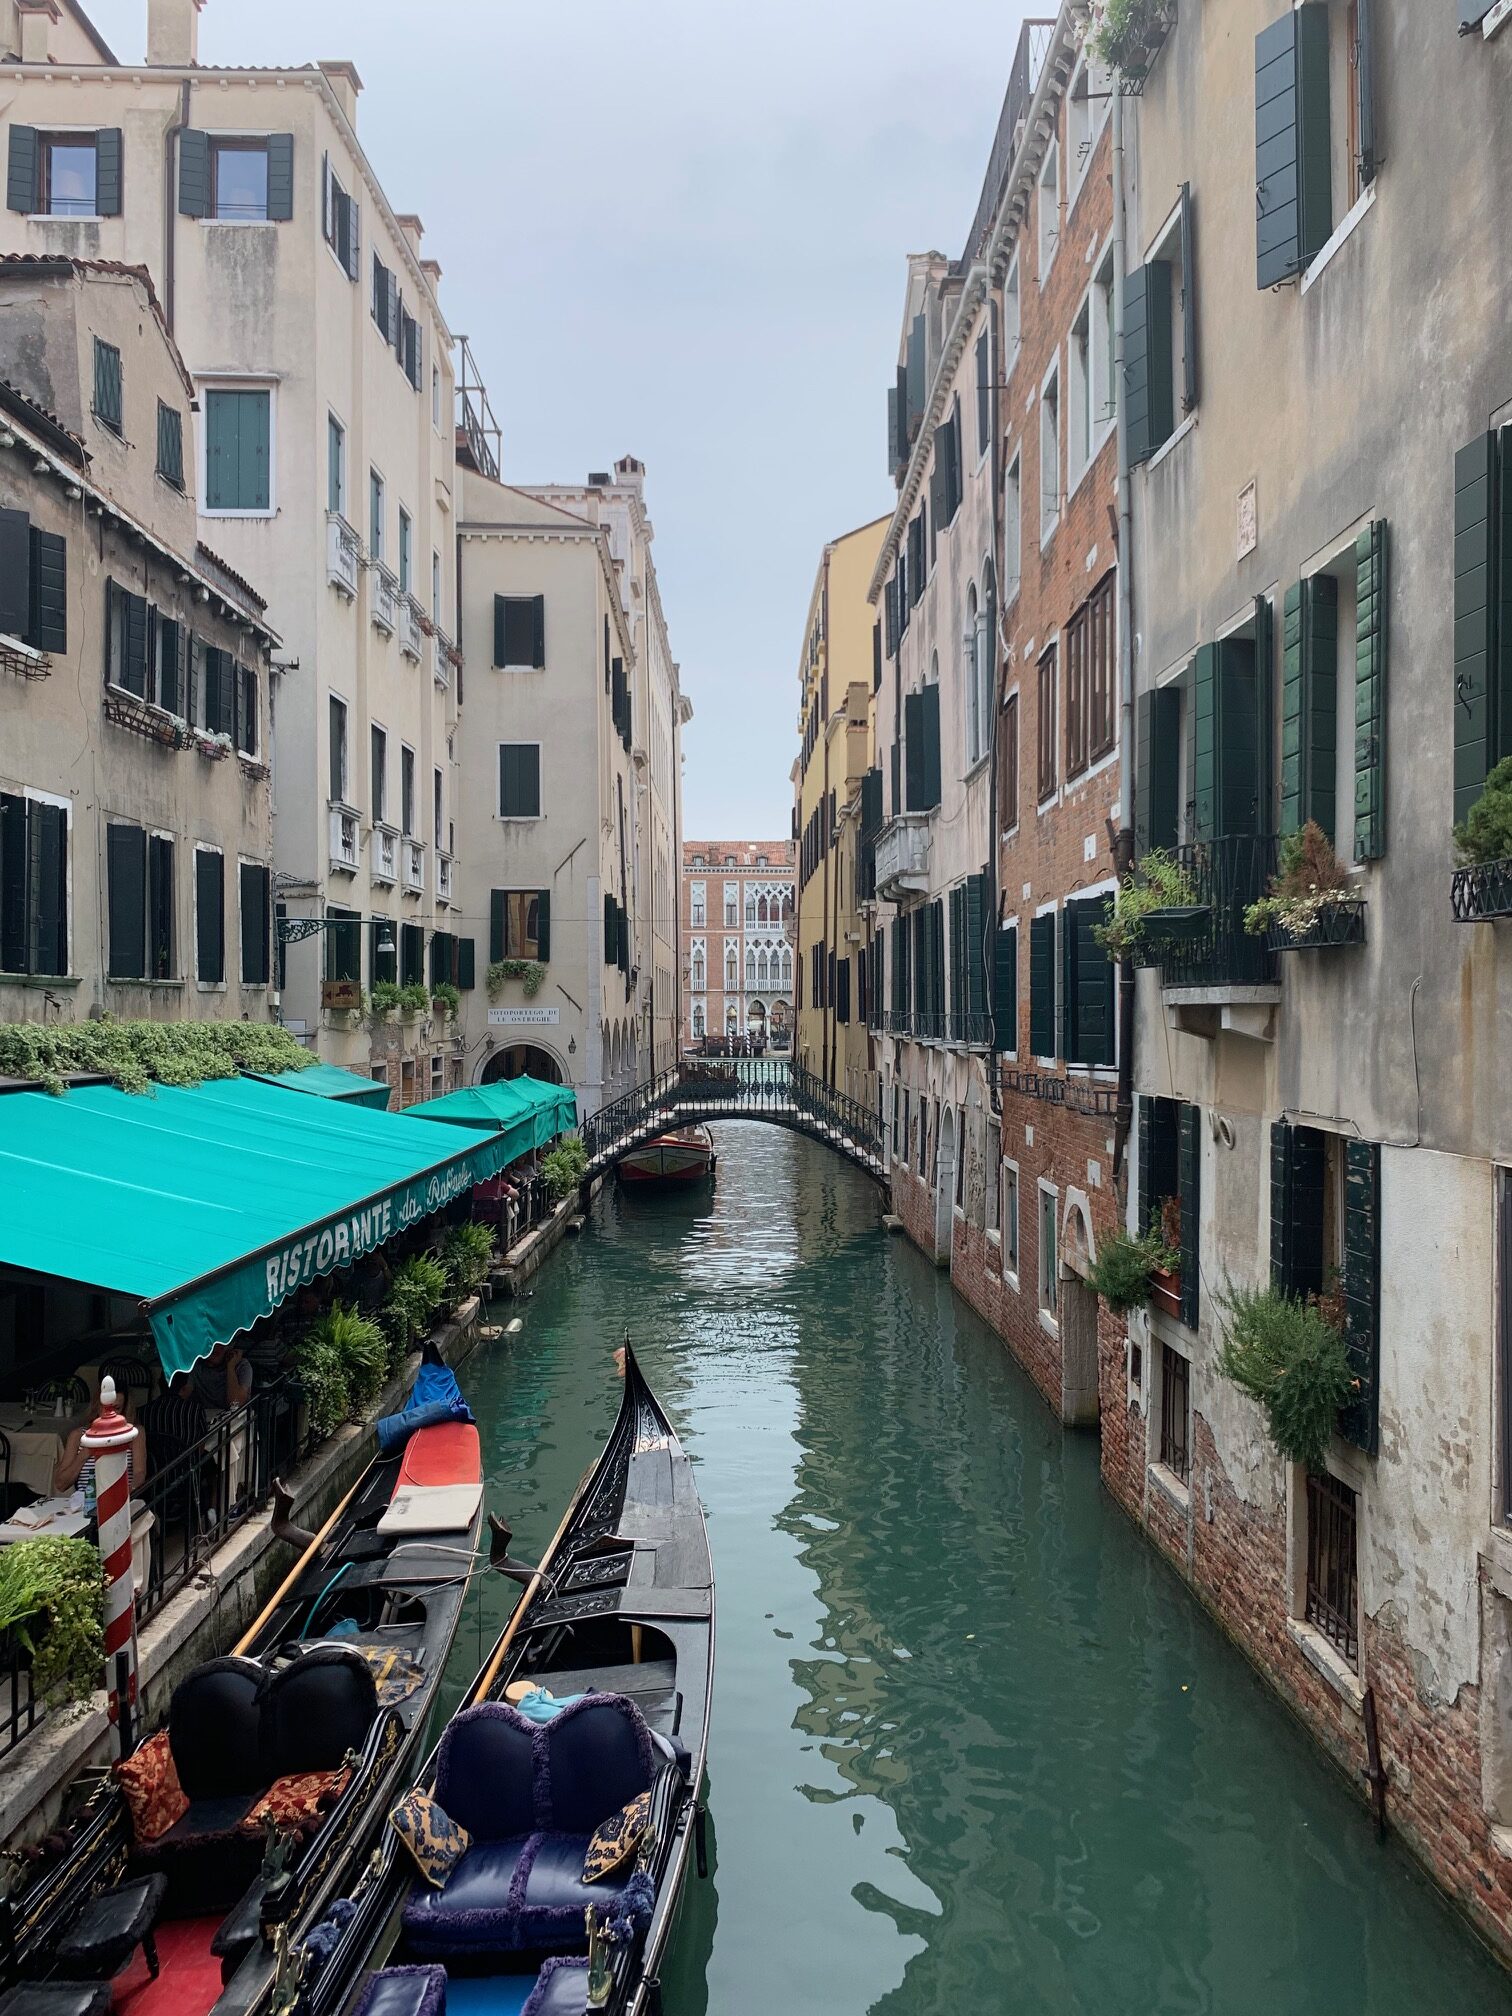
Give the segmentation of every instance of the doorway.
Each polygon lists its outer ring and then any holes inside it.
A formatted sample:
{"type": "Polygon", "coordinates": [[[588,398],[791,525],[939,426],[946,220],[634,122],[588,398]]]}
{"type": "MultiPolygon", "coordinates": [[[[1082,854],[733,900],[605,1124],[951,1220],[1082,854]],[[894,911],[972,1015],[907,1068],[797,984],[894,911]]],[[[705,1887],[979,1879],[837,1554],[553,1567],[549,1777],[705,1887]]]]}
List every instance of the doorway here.
{"type": "Polygon", "coordinates": [[[536,1045],[517,1045],[494,1052],[485,1063],[478,1082],[485,1084],[527,1076],[539,1082],[554,1084],[566,1083],[561,1067],[552,1053],[536,1045]]]}
{"type": "Polygon", "coordinates": [[[952,1255],[954,1198],[957,1149],[956,1125],[953,1107],[946,1105],[941,1108],[936,1153],[934,1262],[938,1266],[949,1267],[952,1255]]]}

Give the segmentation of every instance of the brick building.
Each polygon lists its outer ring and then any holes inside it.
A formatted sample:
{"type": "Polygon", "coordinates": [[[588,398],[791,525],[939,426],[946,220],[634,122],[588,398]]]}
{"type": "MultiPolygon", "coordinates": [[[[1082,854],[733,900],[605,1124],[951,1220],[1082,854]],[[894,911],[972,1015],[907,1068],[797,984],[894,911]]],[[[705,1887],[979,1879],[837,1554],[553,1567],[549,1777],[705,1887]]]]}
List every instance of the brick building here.
{"type": "Polygon", "coordinates": [[[682,849],[681,922],[684,953],[683,996],[687,1005],[683,1033],[684,1048],[701,1047],[710,1039],[786,1052],[792,1043],[795,958],[794,921],[794,846],[789,839],[770,841],[687,841],[682,849]]]}

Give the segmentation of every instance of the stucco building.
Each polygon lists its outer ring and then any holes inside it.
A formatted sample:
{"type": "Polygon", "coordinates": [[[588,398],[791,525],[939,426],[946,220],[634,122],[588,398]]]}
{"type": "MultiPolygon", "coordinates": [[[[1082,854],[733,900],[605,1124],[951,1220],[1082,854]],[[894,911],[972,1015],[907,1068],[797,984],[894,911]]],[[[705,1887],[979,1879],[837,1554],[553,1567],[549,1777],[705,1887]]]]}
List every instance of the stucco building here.
{"type": "Polygon", "coordinates": [[[59,1023],[101,1015],[164,1020],[269,1019],[273,1000],[272,830],[269,779],[275,639],[259,595],[197,538],[192,437],[193,388],[145,270],[77,258],[2,258],[0,274],[0,1020],[59,1023]]]}
{"type": "Polygon", "coordinates": [[[329,1060],[387,1077],[402,1104],[458,1081],[463,1067],[456,1035],[434,1014],[387,1022],[327,1004],[379,983],[468,983],[473,972],[461,924],[454,740],[461,680],[455,645],[454,397],[450,334],[438,305],[439,267],[423,255],[420,219],[394,211],[356,136],[360,80],[350,63],[244,70],[198,64],[199,0],[149,0],[146,63],[120,64],[75,7],[25,0],[0,11],[0,37],[10,37],[3,118],[8,187],[0,243],[9,252],[122,261],[148,270],[189,373],[196,411],[183,436],[204,538],[242,577],[267,585],[285,668],[273,732],[277,906],[290,916],[330,921],[314,942],[289,945],[276,973],[281,1016],[329,1060]]]}
{"type": "Polygon", "coordinates": [[[788,1051],[792,1045],[795,959],[794,924],[794,849],[790,841],[687,841],[683,844],[681,909],[685,971],[684,1046],[701,1047],[708,1041],[763,1044],[776,1051],[788,1051]]]}

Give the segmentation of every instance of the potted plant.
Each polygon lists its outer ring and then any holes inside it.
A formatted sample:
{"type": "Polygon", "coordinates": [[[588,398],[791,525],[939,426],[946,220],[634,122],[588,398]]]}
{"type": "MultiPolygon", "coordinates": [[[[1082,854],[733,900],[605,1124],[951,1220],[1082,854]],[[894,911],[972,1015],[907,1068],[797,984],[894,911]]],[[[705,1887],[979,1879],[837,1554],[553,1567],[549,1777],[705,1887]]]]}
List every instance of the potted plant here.
{"type": "Polygon", "coordinates": [[[1089,1285],[1107,1304],[1113,1315],[1121,1316],[1147,1304],[1151,1297],[1153,1276],[1158,1272],[1170,1276],[1179,1266],[1179,1253],[1169,1245],[1158,1214],[1145,1234],[1136,1237],[1121,1229],[1102,1245],[1088,1276],[1089,1285]]]}
{"type": "Polygon", "coordinates": [[[448,1291],[448,1279],[443,1267],[427,1255],[415,1255],[395,1270],[380,1318],[391,1345],[393,1358],[399,1359],[429,1333],[433,1318],[444,1302],[448,1291]]]}
{"type": "Polygon", "coordinates": [[[105,1659],[103,1625],[104,1577],[99,1549],[87,1539],[52,1536],[22,1540],[0,1549],[0,1635],[10,1642],[13,1658],[30,1666],[33,1697],[53,1708],[85,1702],[101,1682],[105,1659]]]}
{"type": "Polygon", "coordinates": [[[490,963],[486,973],[486,985],[490,998],[497,998],[509,980],[520,980],[525,998],[532,998],[538,993],[546,975],[546,966],[538,960],[507,958],[490,963]]]}
{"type": "Polygon", "coordinates": [[[405,983],[399,990],[398,1005],[402,1018],[406,1020],[412,1019],[425,1011],[429,1003],[430,995],[424,984],[420,982],[405,983]]]}
{"type": "Polygon", "coordinates": [[[472,1222],[462,1222],[447,1229],[438,1243],[438,1259],[446,1273],[454,1302],[460,1302],[477,1293],[485,1286],[491,1274],[494,1257],[494,1241],[492,1233],[486,1225],[472,1222]]]}
{"type": "Polygon", "coordinates": [[[451,982],[438,982],[431,988],[431,999],[434,1007],[445,1019],[452,1019],[459,1012],[461,999],[460,990],[451,982]]]}
{"type": "Polygon", "coordinates": [[[371,1011],[375,1020],[386,1020],[399,1008],[401,991],[396,981],[378,980],[372,983],[369,993],[371,1011]]]}
{"type": "Polygon", "coordinates": [[[1366,901],[1318,823],[1310,820],[1282,840],[1276,875],[1271,879],[1268,894],[1244,909],[1244,928],[1250,935],[1267,937],[1273,948],[1279,951],[1363,943],[1366,901]]]}
{"type": "Polygon", "coordinates": [[[1489,773],[1482,794],[1453,835],[1459,866],[1454,878],[1455,915],[1467,919],[1512,915],[1512,756],[1501,760],[1489,773]]]}
{"type": "Polygon", "coordinates": [[[1088,44],[1099,61],[1133,81],[1144,79],[1176,18],[1175,0],[1092,0],[1088,44]]]}
{"type": "Polygon", "coordinates": [[[1150,1299],[1167,1314],[1178,1320],[1182,1318],[1182,1283],[1180,1264],[1182,1224],[1180,1198],[1170,1195],[1162,1198],[1152,1219],[1152,1229],[1157,1223],[1160,1229],[1161,1257],[1151,1266],[1150,1299]]]}
{"type": "Polygon", "coordinates": [[[1209,910],[1200,900],[1191,872],[1165,849],[1151,849],[1120,883],[1108,921],[1094,928],[1094,938],[1114,962],[1129,959],[1140,965],[1152,964],[1159,947],[1199,935],[1208,923],[1209,910]]]}
{"type": "Polygon", "coordinates": [[[1269,1288],[1232,1290],[1224,1299],[1229,1330],[1217,1360],[1220,1371],[1264,1408],[1271,1439],[1282,1456],[1320,1472],[1340,1411],[1359,1387],[1351,1368],[1345,1337],[1325,1313],[1322,1299],[1304,1302],[1269,1288]]]}
{"type": "Polygon", "coordinates": [[[588,1159],[586,1148],[577,1136],[568,1136],[562,1138],[542,1159],[542,1170],[550,1199],[555,1203],[576,1191],[587,1175],[588,1159]]]}

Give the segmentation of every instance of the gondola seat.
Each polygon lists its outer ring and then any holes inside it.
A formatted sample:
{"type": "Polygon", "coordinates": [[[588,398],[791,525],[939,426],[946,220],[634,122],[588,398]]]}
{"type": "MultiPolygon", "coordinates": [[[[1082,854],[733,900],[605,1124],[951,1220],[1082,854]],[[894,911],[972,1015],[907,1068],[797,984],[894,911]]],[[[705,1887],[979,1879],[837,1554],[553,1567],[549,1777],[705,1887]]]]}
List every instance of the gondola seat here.
{"type": "Polygon", "coordinates": [[[123,1969],[139,1944],[143,1947],[151,1979],[157,1979],[159,1966],[153,1931],[164,1904],[168,1886],[166,1876],[156,1874],[121,1884],[88,1900],[60,1939],[56,1949],[57,1972],[65,1978],[75,1980],[107,1980],[123,1969]]]}
{"type": "Polygon", "coordinates": [[[112,1991],[108,1982],[49,1981],[44,1983],[20,1982],[0,1996],[0,2016],[110,2016],[112,1991]]]}
{"type": "Polygon", "coordinates": [[[521,2016],[584,2016],[587,2009],[587,1985],[588,1963],[586,1959],[557,1956],[546,1960],[528,1997],[522,2007],[521,2016]]]}
{"type": "Polygon", "coordinates": [[[447,1979],[444,1968],[432,1965],[388,1967],[373,1974],[363,1991],[354,2016],[445,2016],[447,1979]]]}
{"type": "Polygon", "coordinates": [[[470,1835],[470,1845],[439,1887],[416,1884],[403,1917],[406,1948],[419,1958],[436,1959],[531,1949],[551,1951],[580,1944],[586,1907],[603,1908],[619,1895],[632,1873],[633,1861],[594,1884],[583,1883],[583,1861],[593,1830],[651,1784],[656,1762],[649,1733],[634,1703],[616,1695],[591,1694],[570,1705],[545,1725],[533,1725],[508,1704],[489,1702],[464,1711],[450,1725],[439,1748],[435,1800],[470,1835]]]}

